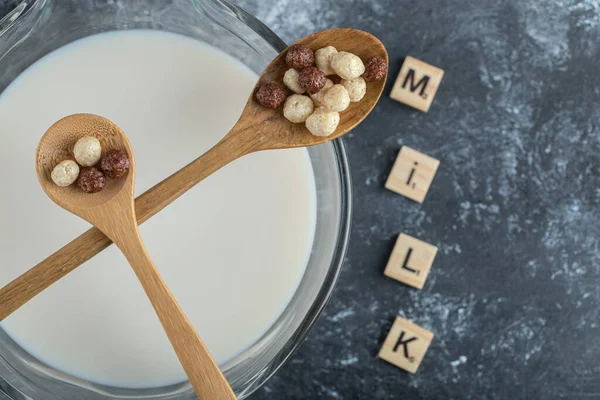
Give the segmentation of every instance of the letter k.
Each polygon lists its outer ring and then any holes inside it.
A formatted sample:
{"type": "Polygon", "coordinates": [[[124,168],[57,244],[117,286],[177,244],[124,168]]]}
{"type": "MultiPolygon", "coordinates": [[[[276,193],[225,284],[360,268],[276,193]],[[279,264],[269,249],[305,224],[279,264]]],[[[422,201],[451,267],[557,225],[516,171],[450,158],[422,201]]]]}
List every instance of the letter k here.
{"type": "Polygon", "coordinates": [[[409,343],[417,340],[417,337],[412,337],[405,340],[403,340],[404,337],[406,332],[402,331],[394,347],[394,352],[398,352],[398,348],[401,344],[403,346],[404,354],[405,358],[410,358],[408,351],[408,345],[409,343]]]}

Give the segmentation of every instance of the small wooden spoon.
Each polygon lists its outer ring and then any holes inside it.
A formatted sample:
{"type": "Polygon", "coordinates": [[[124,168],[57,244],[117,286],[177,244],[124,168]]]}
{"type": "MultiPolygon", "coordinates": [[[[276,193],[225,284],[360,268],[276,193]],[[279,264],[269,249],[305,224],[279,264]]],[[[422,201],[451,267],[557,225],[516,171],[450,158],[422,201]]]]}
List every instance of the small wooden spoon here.
{"type": "Polygon", "coordinates": [[[139,232],[134,207],[134,190],[135,164],[133,151],[127,138],[119,128],[107,119],[89,114],[77,114],[65,118],[52,125],[40,141],[37,151],[36,171],[42,187],[48,196],[58,205],[89,222],[102,232],[120,248],[132,267],[151,302],[183,367],[197,395],[202,399],[237,399],[220,370],[156,269],[144,247],[139,232]],[[69,152],[80,137],[91,136],[97,138],[105,149],[119,149],[130,156],[130,168],[126,175],[118,179],[108,180],[105,187],[101,192],[92,194],[85,193],[76,185],[65,187],[58,187],[50,178],[52,170],[59,162],[69,158],[69,152]]]}
{"type": "MultiPolygon", "coordinates": [[[[237,158],[261,150],[311,146],[326,142],[344,135],[361,122],[371,111],[376,104],[385,86],[385,79],[375,82],[367,82],[367,94],[360,102],[352,103],[348,109],[340,114],[341,120],[335,133],[328,137],[317,137],[310,134],[303,124],[293,124],[283,117],[281,108],[274,110],[265,108],[256,103],[253,91],[237,123],[221,141],[206,153],[138,197],[135,202],[138,225],[146,221],[205,178],[237,158]]],[[[0,291],[0,320],[2,320],[43,290],[106,248],[111,244],[111,240],[96,228],[92,228],[5,286],[0,291]]],[[[341,28],[314,33],[298,41],[314,50],[330,45],[335,46],[338,50],[351,52],[366,60],[373,56],[379,56],[388,61],[387,53],[384,46],[377,38],[366,32],[353,29],[341,28]]],[[[260,78],[259,82],[281,82],[285,71],[289,68],[284,61],[286,50],[269,64],[260,78]]]]}

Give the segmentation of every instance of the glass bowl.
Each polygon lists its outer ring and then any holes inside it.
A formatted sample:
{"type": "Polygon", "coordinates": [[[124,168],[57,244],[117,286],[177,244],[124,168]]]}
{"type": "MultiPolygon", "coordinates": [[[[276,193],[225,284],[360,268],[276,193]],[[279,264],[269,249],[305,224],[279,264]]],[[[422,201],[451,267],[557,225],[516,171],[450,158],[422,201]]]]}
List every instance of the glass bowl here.
{"type": "MultiPolygon", "coordinates": [[[[124,2],[113,0],[60,1],[56,0],[27,0],[18,5],[12,12],[0,21],[0,92],[4,90],[24,69],[48,53],[72,41],[101,32],[126,29],[152,29],[168,31],[194,38],[214,46],[238,59],[259,75],[270,60],[286,47],[278,37],[259,21],[239,8],[222,0],[142,0],[124,2]]],[[[348,243],[351,204],[350,179],[345,152],[341,141],[337,140],[308,150],[315,173],[317,192],[317,222],[315,239],[307,268],[300,284],[290,303],[272,327],[253,345],[221,367],[239,398],[245,398],[263,384],[291,355],[308,334],[327,302],[340,271],[348,243]]],[[[136,399],[179,400],[196,398],[188,382],[166,387],[147,389],[125,389],[99,385],[70,376],[45,365],[20,348],[5,332],[0,329],[0,399],[67,400],[136,399]]]]}

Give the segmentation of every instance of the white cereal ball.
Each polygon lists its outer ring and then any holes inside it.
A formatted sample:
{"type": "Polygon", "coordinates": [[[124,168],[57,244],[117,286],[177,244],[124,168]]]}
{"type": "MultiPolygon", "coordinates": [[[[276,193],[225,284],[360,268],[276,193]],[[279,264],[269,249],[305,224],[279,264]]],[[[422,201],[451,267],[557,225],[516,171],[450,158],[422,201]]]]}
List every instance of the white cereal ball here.
{"type": "Polygon", "coordinates": [[[315,51],[315,62],[318,69],[326,75],[332,75],[336,73],[331,67],[330,63],[333,56],[338,53],[337,49],[332,46],[328,46],[315,51]]]}
{"type": "Polygon", "coordinates": [[[77,179],[79,175],[80,170],[78,165],[75,161],[69,160],[65,160],[60,163],[56,166],[51,173],[51,179],[57,186],[62,187],[66,187],[74,183],[77,179]]]}
{"type": "Polygon", "coordinates": [[[287,98],[284,104],[283,113],[285,118],[294,123],[298,123],[305,122],[309,116],[313,113],[314,108],[313,101],[307,96],[295,94],[287,98]]]}
{"type": "Polygon", "coordinates": [[[323,106],[333,111],[339,112],[343,111],[348,108],[350,102],[350,98],[348,92],[344,86],[340,84],[335,84],[330,88],[324,96],[323,101],[323,106]]]}
{"type": "Polygon", "coordinates": [[[341,83],[348,92],[349,96],[351,102],[358,102],[363,98],[366,93],[366,81],[361,77],[349,80],[342,80],[341,83]]]}
{"type": "Polygon", "coordinates": [[[327,92],[334,84],[332,80],[328,79],[327,78],[326,85],[319,92],[315,94],[311,94],[310,96],[316,106],[320,106],[322,105],[324,96],[327,92]]]}
{"type": "Polygon", "coordinates": [[[296,69],[291,68],[286,71],[284,75],[283,80],[284,84],[292,91],[297,94],[301,94],[305,92],[305,89],[301,87],[298,81],[299,73],[296,69]]]}
{"type": "Polygon", "coordinates": [[[319,107],[314,113],[307,118],[305,123],[307,128],[313,135],[318,136],[328,136],[335,132],[340,120],[339,112],[331,111],[324,107],[319,107]]]}
{"type": "Polygon", "coordinates": [[[74,147],[73,153],[76,160],[81,166],[88,167],[95,165],[99,161],[101,157],[102,151],[100,142],[96,138],[92,137],[81,137],[76,143],[74,147]]]}
{"type": "Polygon", "coordinates": [[[357,56],[351,53],[341,51],[334,55],[331,60],[331,66],[337,75],[346,80],[353,79],[360,77],[365,71],[365,67],[361,59],[357,56]]]}

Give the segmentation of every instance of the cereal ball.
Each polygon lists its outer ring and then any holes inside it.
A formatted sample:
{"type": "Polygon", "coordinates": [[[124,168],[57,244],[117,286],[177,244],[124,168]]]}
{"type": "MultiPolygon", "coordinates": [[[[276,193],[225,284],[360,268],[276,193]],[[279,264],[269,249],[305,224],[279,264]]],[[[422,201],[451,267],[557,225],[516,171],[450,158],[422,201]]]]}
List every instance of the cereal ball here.
{"type": "Polygon", "coordinates": [[[78,140],[75,145],[73,151],[75,159],[81,166],[87,167],[95,165],[100,159],[102,151],[100,142],[96,138],[87,136],[89,137],[83,137],[78,140]]]}
{"type": "Polygon", "coordinates": [[[296,69],[291,68],[285,72],[283,79],[283,83],[293,92],[297,94],[301,94],[305,92],[305,89],[300,85],[298,81],[299,73],[296,69]]]}
{"type": "Polygon", "coordinates": [[[324,107],[319,107],[312,115],[308,117],[305,123],[307,128],[313,135],[318,136],[328,136],[334,133],[339,123],[340,119],[339,113],[334,111],[329,110],[324,107]]]}
{"type": "Polygon", "coordinates": [[[319,92],[315,94],[311,94],[310,96],[316,106],[321,106],[323,101],[323,98],[326,93],[334,84],[332,80],[328,79],[327,80],[325,86],[319,92]]]}
{"type": "Polygon", "coordinates": [[[348,80],[342,80],[341,83],[348,92],[349,96],[351,102],[358,102],[363,98],[366,93],[366,83],[362,76],[354,79],[348,80]]]}
{"type": "Polygon", "coordinates": [[[69,186],[77,180],[80,171],[79,166],[75,161],[69,160],[65,160],[60,163],[55,167],[51,173],[51,179],[57,186],[61,187],[65,187],[69,186]]]}
{"type": "Polygon", "coordinates": [[[295,69],[300,70],[305,67],[313,65],[314,61],[314,54],[312,50],[306,46],[297,44],[289,48],[286,54],[285,60],[287,64],[291,67],[295,69]]]}
{"type": "Polygon", "coordinates": [[[350,102],[350,98],[348,92],[344,86],[340,84],[335,84],[330,88],[324,96],[323,101],[323,105],[327,108],[333,111],[340,112],[345,110],[349,106],[350,102]]]}
{"type": "Polygon", "coordinates": [[[388,68],[387,62],[383,58],[378,56],[375,56],[368,60],[365,66],[365,71],[363,75],[364,79],[368,81],[376,81],[380,80],[384,78],[387,72],[388,68]]]}
{"type": "Polygon", "coordinates": [[[315,67],[306,67],[300,72],[298,80],[300,85],[304,88],[311,94],[317,93],[325,86],[327,79],[325,75],[315,67]]]}
{"type": "Polygon", "coordinates": [[[123,152],[119,150],[109,150],[103,157],[101,161],[100,166],[101,170],[110,178],[116,179],[124,175],[129,169],[130,165],[130,161],[128,156],[123,152]]]}
{"type": "Polygon", "coordinates": [[[289,96],[284,104],[283,113],[285,118],[294,123],[298,123],[305,122],[308,117],[313,113],[314,108],[313,101],[307,96],[295,94],[290,96],[289,96]]]}
{"type": "Polygon", "coordinates": [[[78,180],[78,185],[84,192],[89,193],[93,193],[100,192],[104,188],[105,184],[105,176],[103,172],[97,168],[93,167],[87,167],[81,169],[78,180]]]}
{"type": "Polygon", "coordinates": [[[341,51],[334,55],[331,60],[331,66],[334,71],[338,75],[343,79],[353,79],[358,77],[362,75],[365,71],[365,67],[361,59],[357,56],[351,53],[341,51]]]}
{"type": "Polygon", "coordinates": [[[317,68],[321,71],[326,75],[331,75],[336,73],[331,67],[330,63],[333,56],[338,53],[335,47],[331,46],[327,46],[316,51],[315,54],[315,61],[317,68]]]}
{"type": "Polygon", "coordinates": [[[261,85],[256,94],[256,98],[259,104],[265,107],[275,109],[279,107],[285,100],[286,96],[284,89],[280,85],[272,83],[267,83],[261,85]]]}

